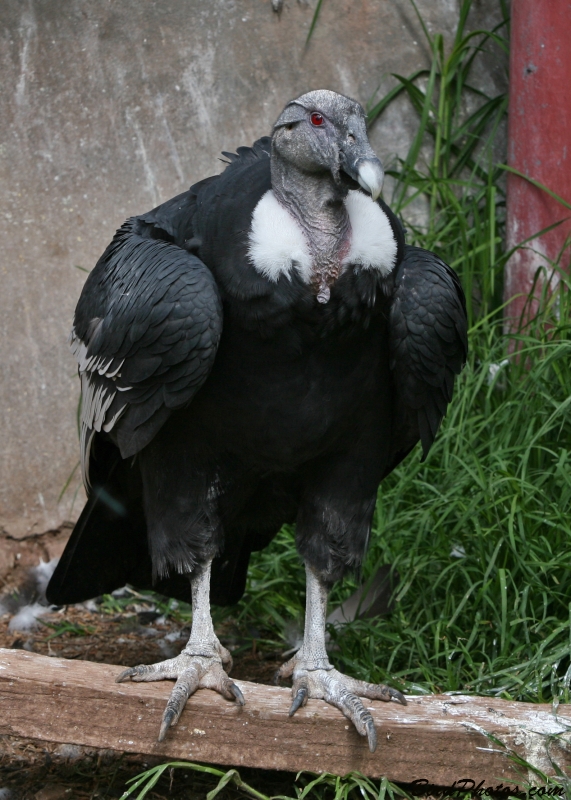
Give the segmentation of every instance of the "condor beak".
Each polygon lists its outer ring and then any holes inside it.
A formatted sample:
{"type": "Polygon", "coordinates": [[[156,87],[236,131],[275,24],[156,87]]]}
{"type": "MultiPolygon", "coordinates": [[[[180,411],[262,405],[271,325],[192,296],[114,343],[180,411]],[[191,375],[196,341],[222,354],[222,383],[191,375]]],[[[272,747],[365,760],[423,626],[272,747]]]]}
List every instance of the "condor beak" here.
{"type": "Polygon", "coordinates": [[[376,201],[381,193],[384,177],[384,171],[381,163],[379,159],[375,157],[374,159],[370,159],[364,160],[358,163],[357,172],[357,180],[359,184],[365,191],[369,192],[373,200],[376,201]]]}
{"type": "Polygon", "coordinates": [[[384,171],[380,161],[374,152],[367,138],[364,120],[355,121],[350,128],[348,137],[340,149],[340,163],[341,169],[360,185],[376,201],[381,192],[384,178],[384,171]]]}

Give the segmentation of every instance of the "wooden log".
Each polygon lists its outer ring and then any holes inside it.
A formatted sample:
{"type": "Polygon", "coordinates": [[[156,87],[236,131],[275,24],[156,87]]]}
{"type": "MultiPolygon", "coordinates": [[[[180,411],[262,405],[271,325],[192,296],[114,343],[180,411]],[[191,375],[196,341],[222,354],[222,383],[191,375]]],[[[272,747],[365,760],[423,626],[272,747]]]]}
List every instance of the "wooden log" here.
{"type": "Polygon", "coordinates": [[[267,769],[325,771],[343,775],[355,769],[370,777],[386,776],[391,780],[409,783],[422,778],[434,785],[449,786],[464,778],[490,786],[533,779],[533,775],[523,774],[509,757],[510,750],[551,776],[555,765],[568,774],[571,761],[571,706],[560,706],[556,715],[550,706],[458,695],[408,696],[408,706],[366,700],[377,725],[379,742],[376,753],[370,755],[366,743],[336,708],[313,699],[291,719],[287,714],[291,699],[291,690],[238,681],[247,703],[241,709],[210,690],[199,690],[189,701],[180,720],[161,745],[156,740],[163,711],[172,682],[115,684],[114,679],[122,667],[47,657],[20,650],[0,649],[0,735],[100,748],[161,757],[267,769]],[[488,739],[486,732],[500,740],[504,747],[488,739]]]}

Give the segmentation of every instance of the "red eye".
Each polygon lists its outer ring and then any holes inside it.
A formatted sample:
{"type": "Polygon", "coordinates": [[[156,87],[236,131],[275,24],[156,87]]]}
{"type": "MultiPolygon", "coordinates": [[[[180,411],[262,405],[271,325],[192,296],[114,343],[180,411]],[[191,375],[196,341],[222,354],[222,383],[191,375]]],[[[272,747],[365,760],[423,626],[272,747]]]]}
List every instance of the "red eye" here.
{"type": "Polygon", "coordinates": [[[313,112],[310,117],[311,123],[315,126],[320,126],[324,124],[324,119],[322,115],[316,112],[313,112]]]}

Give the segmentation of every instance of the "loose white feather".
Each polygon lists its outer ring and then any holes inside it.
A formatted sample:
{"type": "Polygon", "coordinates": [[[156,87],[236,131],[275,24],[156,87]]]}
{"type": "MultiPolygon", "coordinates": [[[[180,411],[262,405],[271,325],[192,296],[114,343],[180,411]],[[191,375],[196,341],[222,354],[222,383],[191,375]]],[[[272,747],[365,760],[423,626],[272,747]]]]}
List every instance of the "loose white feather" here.
{"type": "Polygon", "coordinates": [[[17,590],[3,596],[0,600],[0,616],[7,613],[11,615],[9,626],[9,631],[26,631],[37,627],[37,618],[53,609],[47,604],[46,593],[47,585],[60,559],[56,557],[46,562],[41,558],[38,565],[29,569],[24,580],[20,585],[17,590]]]}
{"type": "Polygon", "coordinates": [[[41,557],[39,564],[31,569],[31,571],[36,581],[37,589],[41,597],[45,599],[45,595],[48,584],[52,576],[59,561],[59,557],[55,557],[48,561],[44,561],[41,557]]]}
{"type": "Polygon", "coordinates": [[[39,626],[37,621],[40,616],[44,615],[50,611],[50,607],[47,607],[39,603],[23,606],[11,619],[8,626],[8,631],[24,631],[31,630],[39,626]]]}

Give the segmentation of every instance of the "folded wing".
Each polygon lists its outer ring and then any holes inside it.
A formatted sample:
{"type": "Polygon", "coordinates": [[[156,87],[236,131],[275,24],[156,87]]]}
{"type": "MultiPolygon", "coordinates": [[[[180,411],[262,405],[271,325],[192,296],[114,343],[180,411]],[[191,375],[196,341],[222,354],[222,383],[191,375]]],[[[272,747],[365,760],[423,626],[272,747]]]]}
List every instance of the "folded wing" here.
{"type": "Polygon", "coordinates": [[[404,256],[395,274],[395,288],[390,313],[390,363],[396,386],[397,417],[396,440],[392,450],[397,464],[420,438],[423,450],[423,460],[427,455],[452,396],[455,376],[459,374],[467,358],[467,320],[464,294],[456,273],[433,253],[417,247],[406,246],[404,256]]]}
{"type": "Polygon", "coordinates": [[[134,218],[123,225],[89,276],[77,307],[70,342],[78,361],[82,388],[81,427],[81,459],[84,484],[89,487],[89,455],[92,438],[96,432],[109,432],[125,458],[133,455],[148,444],[173,411],[188,404],[204,382],[213,364],[222,328],[222,306],[213,276],[201,260],[170,241],[155,238],[155,229],[134,218]]]}

